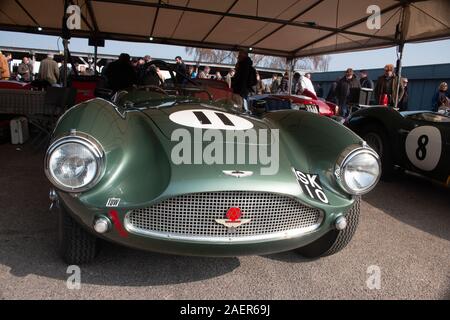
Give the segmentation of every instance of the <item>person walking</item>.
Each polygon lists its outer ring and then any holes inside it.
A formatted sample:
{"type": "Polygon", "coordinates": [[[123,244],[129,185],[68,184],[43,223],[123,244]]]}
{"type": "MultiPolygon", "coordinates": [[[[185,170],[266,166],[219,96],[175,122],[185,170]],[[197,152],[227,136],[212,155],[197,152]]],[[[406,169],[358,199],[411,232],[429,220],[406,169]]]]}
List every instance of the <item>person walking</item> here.
{"type": "Polygon", "coordinates": [[[236,72],[232,80],[232,89],[234,93],[242,97],[246,102],[246,100],[253,85],[250,80],[252,71],[251,68],[253,68],[253,63],[249,56],[247,52],[243,50],[240,50],[238,56],[238,61],[235,68],[236,72]]]}
{"type": "Polygon", "coordinates": [[[339,80],[337,84],[335,93],[336,95],[337,101],[339,105],[340,115],[345,118],[349,115],[350,111],[350,105],[354,102],[356,98],[357,92],[360,88],[360,84],[355,75],[353,69],[349,68],[346,72],[345,76],[339,80]]]}
{"type": "Polygon", "coordinates": [[[44,80],[53,85],[57,84],[59,77],[59,70],[58,65],[56,61],[54,61],[54,56],[50,53],[45,59],[41,61],[39,71],[39,78],[40,80],[44,80]]]}
{"type": "MultiPolygon", "coordinates": [[[[399,84],[398,82],[399,80],[397,76],[394,71],[394,66],[391,64],[387,64],[384,69],[384,75],[379,77],[375,88],[375,102],[381,105],[384,105],[386,100],[388,106],[394,107],[397,99],[397,89],[399,84]]],[[[403,95],[403,88],[400,84],[400,89],[398,93],[398,101],[400,101],[403,95]]]]}
{"type": "Polygon", "coordinates": [[[448,85],[446,82],[442,82],[439,86],[438,90],[433,97],[432,102],[432,111],[436,112],[440,110],[438,109],[450,108],[450,99],[448,89],[448,85]]]}

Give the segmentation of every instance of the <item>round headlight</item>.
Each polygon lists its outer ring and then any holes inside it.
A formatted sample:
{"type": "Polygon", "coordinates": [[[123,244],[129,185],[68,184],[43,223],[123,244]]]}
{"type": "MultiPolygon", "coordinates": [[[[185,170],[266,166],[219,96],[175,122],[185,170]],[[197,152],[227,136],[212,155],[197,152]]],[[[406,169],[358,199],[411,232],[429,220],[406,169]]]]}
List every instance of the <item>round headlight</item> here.
{"type": "Polygon", "coordinates": [[[46,173],[48,178],[56,187],[65,191],[74,192],[84,191],[94,186],[98,181],[101,176],[103,167],[103,153],[96,142],[91,142],[90,140],[80,136],[69,136],[55,141],[50,147],[47,152],[46,159],[46,173]]]}
{"type": "Polygon", "coordinates": [[[338,162],[336,170],[336,175],[339,182],[343,189],[349,193],[355,195],[361,195],[366,193],[373,189],[379,180],[381,173],[381,166],[379,157],[372,149],[366,148],[356,148],[349,152],[345,151],[338,162]]]}

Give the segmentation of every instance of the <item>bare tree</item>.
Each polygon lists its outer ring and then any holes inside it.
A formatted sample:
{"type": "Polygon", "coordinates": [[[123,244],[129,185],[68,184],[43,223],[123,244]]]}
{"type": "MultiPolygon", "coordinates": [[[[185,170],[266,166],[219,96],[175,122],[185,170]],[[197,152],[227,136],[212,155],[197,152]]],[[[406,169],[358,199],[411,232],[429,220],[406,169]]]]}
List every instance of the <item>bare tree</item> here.
{"type": "Polygon", "coordinates": [[[195,61],[199,63],[204,62],[214,63],[233,64],[236,62],[236,58],[234,52],[230,51],[219,50],[211,49],[198,48],[186,47],[185,49],[187,54],[191,55],[195,61]]]}
{"type": "MultiPolygon", "coordinates": [[[[236,53],[231,51],[186,47],[186,53],[192,56],[197,63],[211,63],[236,64],[236,53]]],[[[300,69],[307,69],[321,71],[328,71],[330,60],[330,56],[315,56],[313,57],[309,57],[298,59],[296,61],[295,68],[300,69]]],[[[283,70],[287,70],[288,66],[285,58],[281,57],[268,56],[256,54],[251,54],[250,56],[255,67],[256,66],[283,70]]]]}

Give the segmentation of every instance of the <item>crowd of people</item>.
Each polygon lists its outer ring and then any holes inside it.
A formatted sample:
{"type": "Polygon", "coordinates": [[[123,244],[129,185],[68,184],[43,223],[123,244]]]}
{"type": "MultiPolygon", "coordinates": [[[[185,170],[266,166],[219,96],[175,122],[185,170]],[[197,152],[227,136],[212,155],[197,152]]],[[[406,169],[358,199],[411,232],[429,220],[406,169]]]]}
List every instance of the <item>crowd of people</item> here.
{"type": "Polygon", "coordinates": [[[336,103],[340,106],[340,115],[344,117],[348,116],[351,106],[359,103],[359,98],[361,89],[372,92],[373,98],[369,101],[373,104],[378,105],[397,106],[400,111],[405,111],[408,107],[408,78],[401,78],[399,86],[399,78],[395,73],[395,67],[391,64],[387,64],[384,69],[384,74],[378,78],[376,84],[369,78],[369,74],[367,70],[361,70],[358,77],[352,68],[348,68],[342,78],[338,78],[333,84],[326,98],[329,101],[336,103]]]}
{"type": "MultiPolygon", "coordinates": [[[[6,53],[2,54],[0,50],[0,76],[2,80],[11,80],[25,82],[31,82],[34,80],[40,80],[48,82],[51,85],[59,85],[63,83],[62,78],[63,73],[62,71],[63,67],[61,63],[55,62],[53,54],[48,54],[40,63],[37,73],[29,56],[24,56],[19,64],[11,67],[12,59],[12,53],[6,53]]],[[[88,68],[84,65],[80,65],[75,62],[74,67],[78,70],[78,74],[87,76],[96,74],[92,68],[88,68]]],[[[68,76],[72,75],[73,71],[70,67],[68,70],[68,76]]]]}
{"type": "MultiPolygon", "coordinates": [[[[288,72],[282,74],[274,74],[269,82],[263,80],[255,69],[247,51],[241,50],[238,55],[236,66],[223,75],[219,70],[211,74],[210,66],[201,67],[193,65],[186,66],[181,56],[175,57],[176,82],[182,84],[188,79],[212,79],[225,81],[233,92],[245,99],[250,95],[271,94],[303,94],[305,90],[336,104],[340,105],[340,115],[345,117],[349,114],[351,106],[358,103],[359,94],[361,89],[372,90],[371,104],[395,106],[401,111],[408,109],[408,79],[404,77],[400,78],[396,75],[394,65],[390,64],[385,66],[383,75],[377,78],[376,85],[369,77],[368,70],[361,70],[358,76],[352,68],[347,69],[344,76],[335,80],[325,98],[323,94],[323,90],[319,84],[313,85],[311,73],[307,73],[303,75],[297,72],[293,74],[293,79],[290,81],[288,72]]],[[[163,86],[166,80],[159,67],[152,63],[152,59],[149,55],[139,58],[131,58],[129,54],[122,53],[117,60],[108,62],[101,70],[101,74],[106,80],[106,86],[115,91],[127,88],[133,85],[146,85],[163,86]]],[[[36,79],[46,81],[51,85],[62,84],[62,69],[51,54],[41,61],[38,73],[34,70],[33,65],[29,57],[25,56],[20,64],[12,68],[12,54],[0,52],[0,80],[13,80],[30,82],[36,79]]],[[[450,108],[450,97],[447,83],[442,82],[432,98],[432,110],[437,111],[441,108],[450,108]]],[[[78,74],[90,76],[95,74],[93,69],[76,63],[74,67],[78,70],[78,74]]],[[[69,78],[73,73],[72,69],[67,69],[69,78]]]]}

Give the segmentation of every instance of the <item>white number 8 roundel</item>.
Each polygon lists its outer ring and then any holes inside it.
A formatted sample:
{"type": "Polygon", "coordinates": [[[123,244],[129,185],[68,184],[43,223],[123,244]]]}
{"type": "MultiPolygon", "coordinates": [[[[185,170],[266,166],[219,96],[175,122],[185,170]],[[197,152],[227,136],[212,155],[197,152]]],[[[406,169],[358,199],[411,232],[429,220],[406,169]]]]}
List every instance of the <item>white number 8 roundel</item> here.
{"type": "Polygon", "coordinates": [[[442,150],[442,140],[440,131],[436,128],[431,126],[421,126],[411,131],[407,136],[405,145],[407,157],[415,167],[425,171],[430,171],[434,170],[440,161],[442,150]]]}

